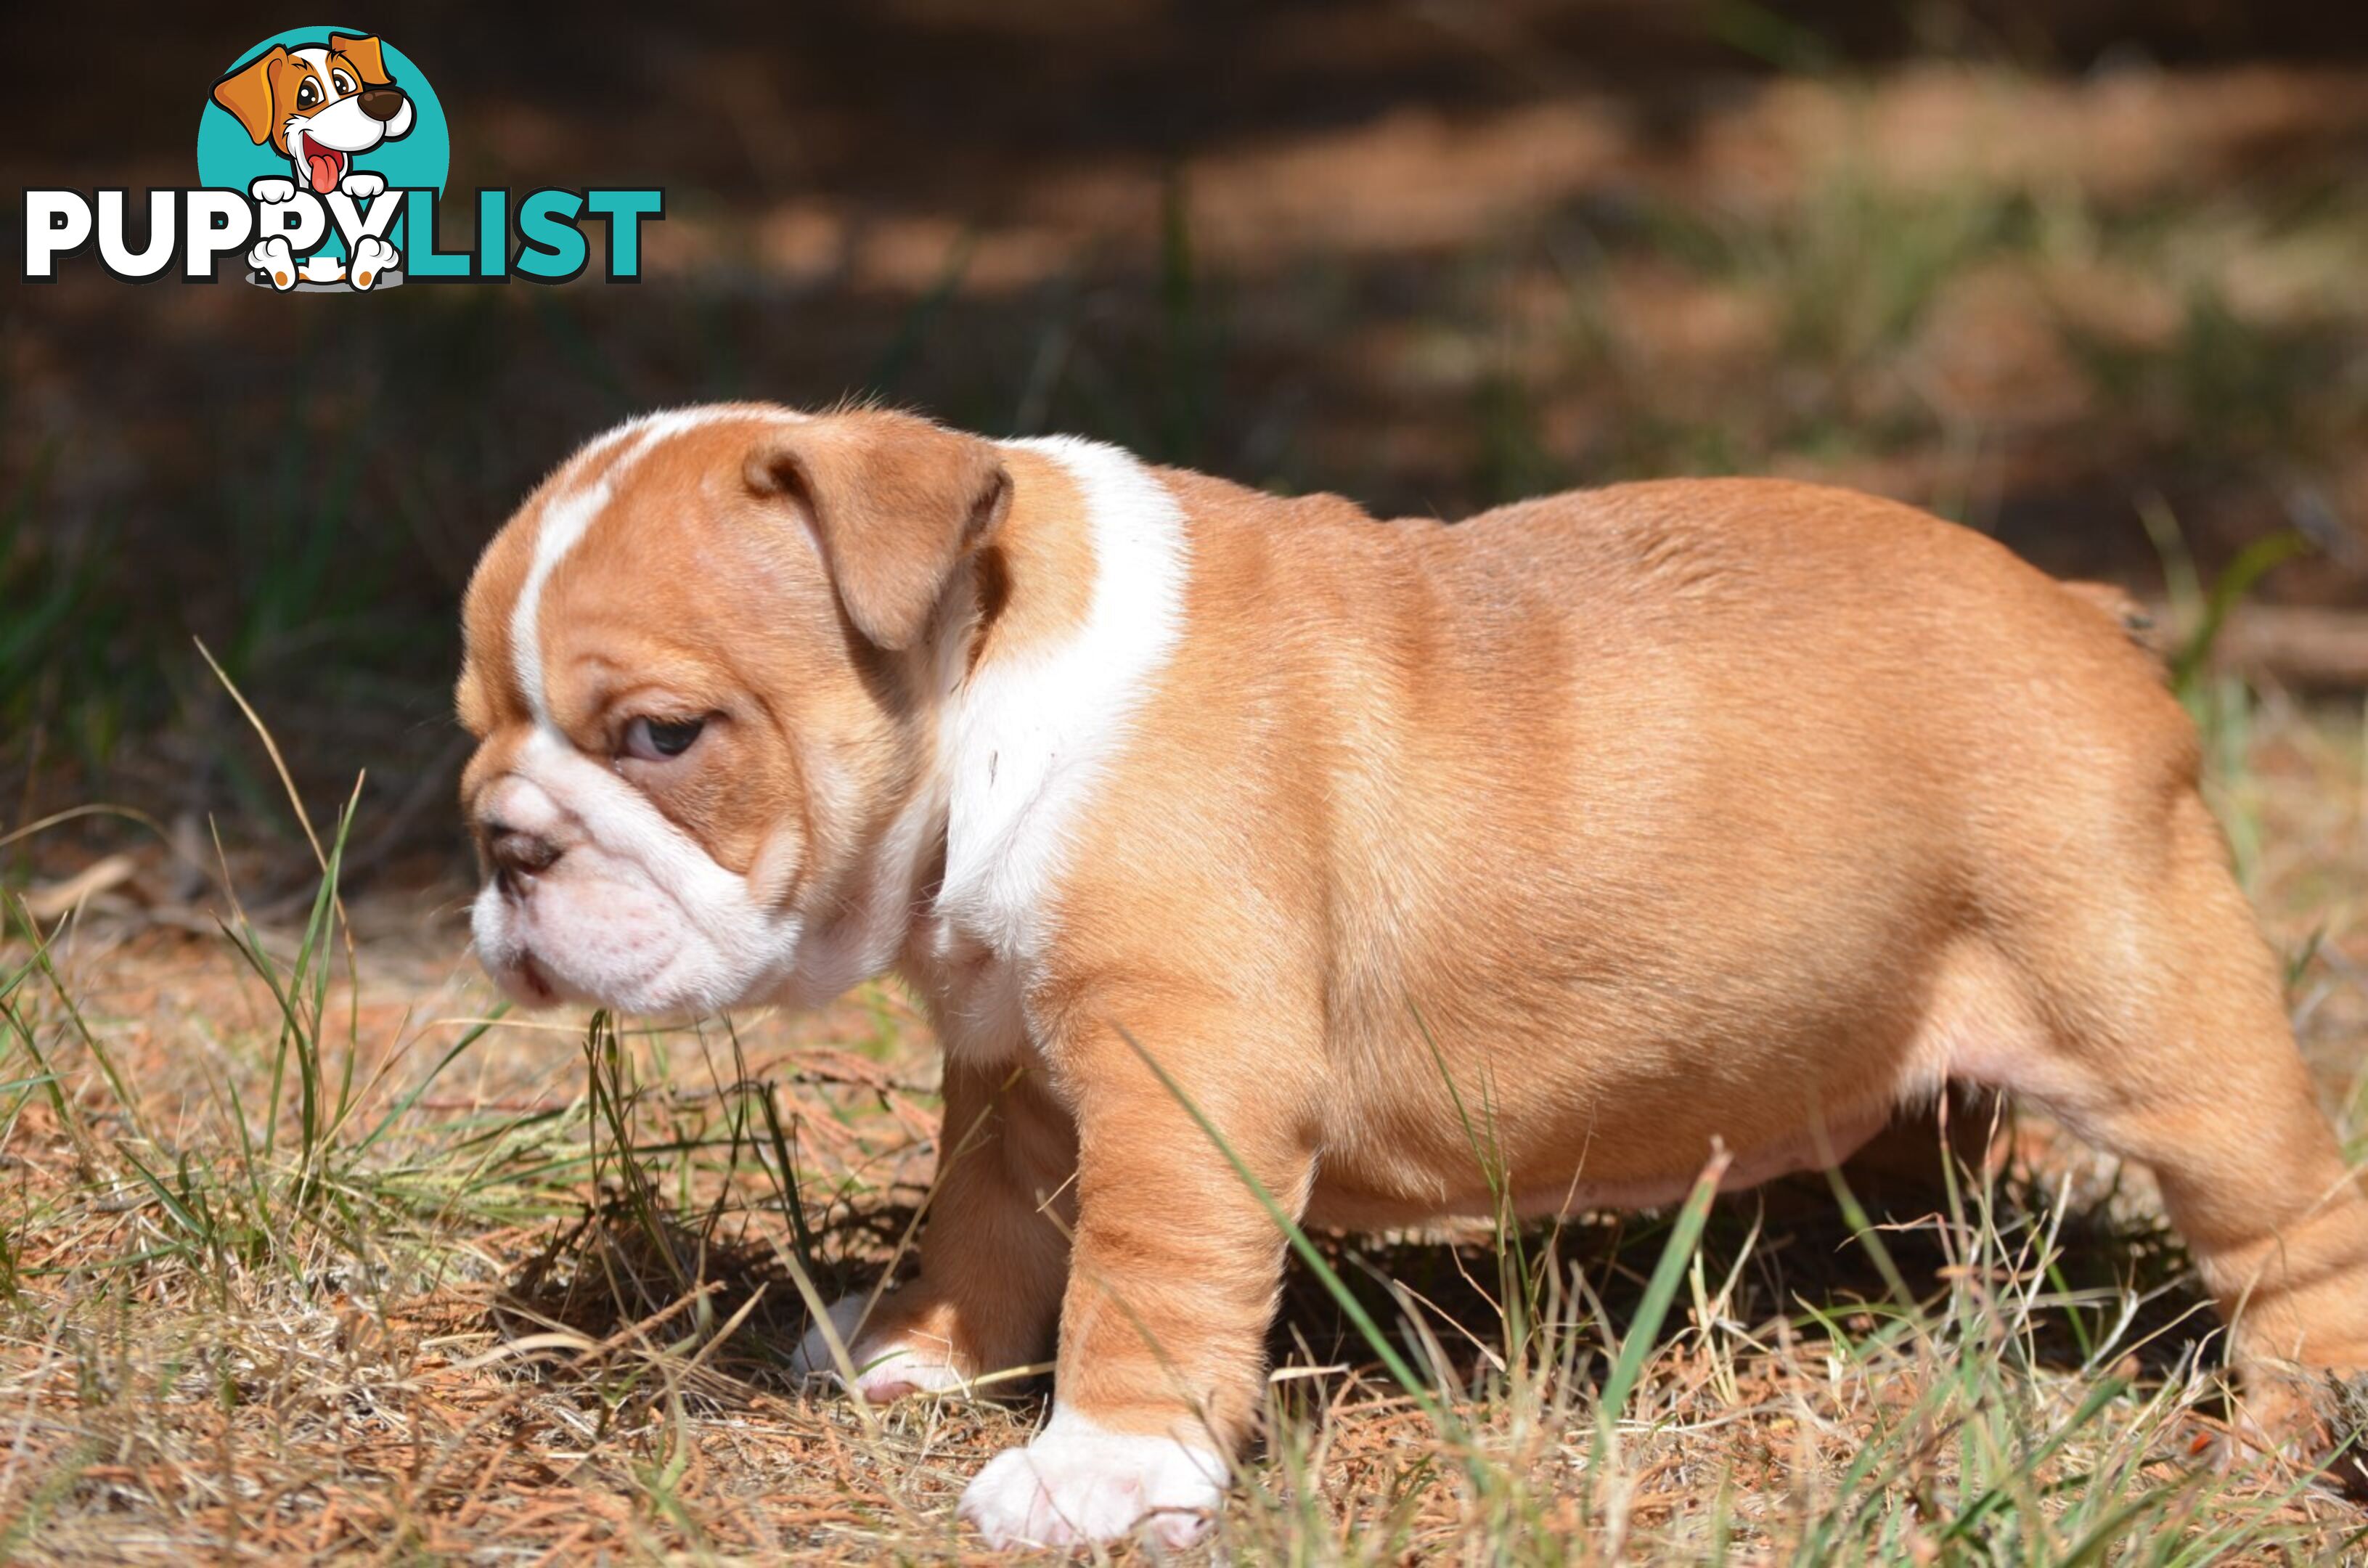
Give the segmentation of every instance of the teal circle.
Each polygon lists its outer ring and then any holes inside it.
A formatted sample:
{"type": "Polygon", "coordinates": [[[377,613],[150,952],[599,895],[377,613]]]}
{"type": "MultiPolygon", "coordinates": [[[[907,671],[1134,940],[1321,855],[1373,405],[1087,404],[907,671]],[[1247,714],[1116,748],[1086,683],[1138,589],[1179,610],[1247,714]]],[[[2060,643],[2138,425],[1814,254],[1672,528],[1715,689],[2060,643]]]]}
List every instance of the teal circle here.
{"type": "MultiPolygon", "coordinates": [[[[253,143],[238,119],[211,99],[211,86],[272,47],[322,47],[332,31],[348,37],[370,37],[364,28],[327,25],[290,29],[265,38],[243,51],[205,85],[206,97],[198,132],[197,159],[199,185],[246,192],[252,180],[268,176],[292,177],[290,162],[268,142],[253,143]]],[[[449,173],[450,149],[448,127],[441,103],[416,63],[381,37],[381,50],[394,84],[407,95],[413,104],[414,122],[408,133],[358,156],[353,166],[359,171],[379,174],[388,184],[388,199],[399,189],[430,187],[441,193],[449,173]]],[[[333,224],[322,253],[342,256],[343,247],[333,224]]],[[[389,234],[399,249],[408,249],[400,217],[389,234]]]]}

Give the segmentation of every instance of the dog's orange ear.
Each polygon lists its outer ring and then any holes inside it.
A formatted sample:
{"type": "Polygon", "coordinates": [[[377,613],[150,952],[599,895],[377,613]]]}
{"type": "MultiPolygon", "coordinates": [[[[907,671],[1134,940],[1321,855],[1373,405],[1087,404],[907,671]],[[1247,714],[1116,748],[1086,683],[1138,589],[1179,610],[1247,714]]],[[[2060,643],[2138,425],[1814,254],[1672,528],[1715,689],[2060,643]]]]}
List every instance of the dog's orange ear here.
{"type": "Polygon", "coordinates": [[[270,140],[276,128],[271,74],[288,58],[285,49],[276,45],[256,59],[217,82],[212,91],[212,99],[237,119],[253,142],[259,144],[270,140]]]}
{"type": "Polygon", "coordinates": [[[327,48],[333,56],[343,56],[354,64],[360,81],[366,85],[387,85],[391,80],[384,64],[381,41],[376,36],[356,37],[331,33],[327,40],[327,48]]]}
{"type": "Polygon", "coordinates": [[[1008,507],[1009,475],[992,444],[906,415],[870,411],[829,416],[773,437],[749,453],[746,481],[759,496],[776,496],[803,508],[819,542],[840,602],[856,631],[883,650],[906,649],[919,642],[958,567],[997,528],[1008,507]]]}

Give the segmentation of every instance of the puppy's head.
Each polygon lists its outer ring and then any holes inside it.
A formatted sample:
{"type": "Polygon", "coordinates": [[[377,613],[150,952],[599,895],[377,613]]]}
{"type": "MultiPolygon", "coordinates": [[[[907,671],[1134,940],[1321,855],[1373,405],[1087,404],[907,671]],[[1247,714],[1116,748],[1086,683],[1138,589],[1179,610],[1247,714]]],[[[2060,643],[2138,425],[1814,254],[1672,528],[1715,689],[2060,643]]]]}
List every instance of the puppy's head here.
{"type": "Polygon", "coordinates": [[[290,50],[276,45],[216,84],[212,99],[237,118],[254,143],[268,142],[287,156],[317,194],[333,190],[351,167],[352,156],[409,132],[415,118],[412,102],[389,76],[378,38],[330,34],[324,45],[290,50]]]}
{"type": "Polygon", "coordinates": [[[1002,519],[1010,484],[995,447],[908,416],[866,411],[808,418],[761,405],[731,405],[653,416],[594,440],[544,483],[484,551],[466,597],[459,717],[481,743],[462,778],[462,799],[487,876],[473,910],[476,944],[488,971],[521,1001],[586,1000],[632,1012],[704,1011],[768,999],[812,1005],[888,966],[904,942],[928,841],[937,693],[972,596],[970,561],[1002,519]]]}

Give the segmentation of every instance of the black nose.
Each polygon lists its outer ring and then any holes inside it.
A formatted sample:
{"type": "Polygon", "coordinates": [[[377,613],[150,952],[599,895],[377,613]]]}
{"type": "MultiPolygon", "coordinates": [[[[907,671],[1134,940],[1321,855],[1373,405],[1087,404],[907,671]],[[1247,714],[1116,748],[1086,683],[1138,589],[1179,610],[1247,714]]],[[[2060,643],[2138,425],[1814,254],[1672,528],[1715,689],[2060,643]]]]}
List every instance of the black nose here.
{"type": "Polygon", "coordinates": [[[546,838],[495,821],[485,824],[486,853],[505,891],[517,893],[524,879],[547,869],[562,857],[562,848],[546,838]]]}
{"type": "Polygon", "coordinates": [[[399,89],[392,87],[371,87],[364,90],[359,96],[359,108],[369,118],[381,122],[390,121],[399,114],[405,100],[404,93],[399,89]]]}

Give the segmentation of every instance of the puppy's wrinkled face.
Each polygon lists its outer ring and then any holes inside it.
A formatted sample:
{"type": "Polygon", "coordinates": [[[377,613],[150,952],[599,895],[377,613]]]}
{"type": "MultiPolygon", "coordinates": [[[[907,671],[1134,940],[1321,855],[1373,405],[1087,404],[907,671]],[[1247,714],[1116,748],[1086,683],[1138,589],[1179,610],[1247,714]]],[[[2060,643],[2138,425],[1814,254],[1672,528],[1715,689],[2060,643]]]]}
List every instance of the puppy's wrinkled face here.
{"type": "Polygon", "coordinates": [[[754,491],[746,474],[750,452],[779,436],[791,416],[768,410],[725,410],[661,416],[597,440],[552,476],[488,547],[466,596],[459,715],[481,744],[463,778],[463,802],[488,873],[472,920],[480,956],[507,991],[529,1003],[585,999],[634,1012],[697,1011],[845,985],[804,943],[820,884],[838,882],[870,824],[863,798],[895,790],[895,728],[861,674],[811,529],[790,503],[754,491]]]}

